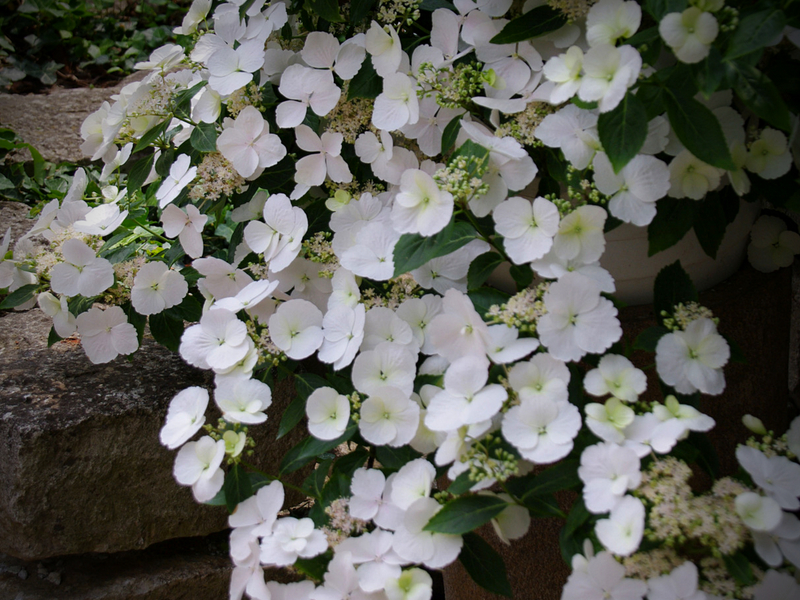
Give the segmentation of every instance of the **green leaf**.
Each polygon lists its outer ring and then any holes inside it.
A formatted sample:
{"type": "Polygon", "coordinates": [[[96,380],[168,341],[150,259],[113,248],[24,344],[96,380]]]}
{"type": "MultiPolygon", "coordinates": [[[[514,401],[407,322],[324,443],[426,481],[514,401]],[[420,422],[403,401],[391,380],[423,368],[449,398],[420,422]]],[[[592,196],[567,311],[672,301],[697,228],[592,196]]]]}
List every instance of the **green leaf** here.
{"type": "Polygon", "coordinates": [[[48,348],[59,341],[63,339],[62,337],[57,334],[54,327],[51,327],[48,337],[47,344],[48,348]]]}
{"type": "Polygon", "coordinates": [[[538,474],[531,474],[511,480],[507,484],[509,491],[524,502],[527,497],[549,494],[563,490],[577,487],[580,483],[577,471],[579,464],[574,458],[562,461],[538,474]]]}
{"type": "Polygon", "coordinates": [[[461,124],[462,115],[458,115],[451,120],[444,129],[442,136],[442,142],[441,153],[446,154],[455,145],[461,124]]]}
{"type": "Polygon", "coordinates": [[[0,310],[7,310],[21,305],[31,300],[36,294],[40,284],[28,284],[17,289],[9,294],[0,304],[0,310]]]}
{"type": "Polygon", "coordinates": [[[233,464],[227,474],[226,474],[223,487],[225,494],[225,501],[229,513],[233,513],[239,503],[240,503],[253,495],[252,485],[249,476],[243,467],[239,464],[233,464]]]}
{"type": "Polygon", "coordinates": [[[379,446],[375,448],[375,456],[378,462],[385,468],[392,471],[397,471],[411,461],[421,457],[419,453],[408,446],[403,446],[396,448],[388,446],[379,446]]]}
{"type": "Polygon", "coordinates": [[[294,563],[293,567],[303,574],[317,582],[322,582],[327,571],[332,556],[330,552],[327,552],[312,558],[298,558],[294,563]]]}
{"type": "Polygon", "coordinates": [[[468,291],[468,295],[476,310],[483,320],[487,320],[486,314],[493,305],[499,305],[507,302],[510,297],[508,293],[502,291],[495,288],[486,287],[483,287],[468,291]]]}
{"type": "Polygon", "coordinates": [[[339,5],[337,0],[307,0],[312,12],[330,23],[339,23],[344,21],[339,11],[339,5]]]}
{"type": "Polygon", "coordinates": [[[730,61],[761,49],[780,35],[786,25],[786,18],[782,11],[774,8],[770,8],[747,16],[742,19],[730,40],[727,52],[725,54],[725,59],[730,61]]]}
{"type": "Polygon", "coordinates": [[[326,460],[318,464],[318,465],[315,469],[305,480],[302,485],[302,489],[310,496],[319,501],[322,497],[322,493],[332,461],[333,460],[326,460]]]}
{"type": "Polygon", "coordinates": [[[574,555],[579,553],[583,554],[583,541],[586,536],[582,535],[577,535],[591,516],[585,506],[582,496],[579,496],[573,504],[567,518],[567,522],[561,530],[559,536],[560,551],[564,560],[569,563],[574,555]]]}
{"type": "Polygon", "coordinates": [[[600,114],[597,122],[600,141],[607,154],[615,172],[618,173],[632,158],[636,156],[646,140],[648,129],[648,120],[645,108],[641,101],[629,91],[616,108],[608,112],[600,114]]]}
{"type": "Polygon", "coordinates": [[[349,22],[351,24],[359,24],[364,20],[371,10],[374,5],[376,4],[377,0],[352,0],[350,5],[349,22]]]}
{"type": "Polygon", "coordinates": [[[432,12],[440,8],[445,8],[450,10],[453,12],[457,12],[455,7],[452,3],[445,0],[422,0],[420,7],[421,10],[432,12]]]}
{"type": "Polygon", "coordinates": [[[663,320],[662,312],[672,315],[675,306],[680,303],[685,303],[698,300],[697,291],[691,279],[682,267],[679,260],[661,269],[656,278],[654,284],[654,309],[656,316],[659,321],[663,320]]]}
{"type": "Polygon", "coordinates": [[[517,290],[522,290],[528,287],[533,282],[533,272],[529,264],[518,265],[512,264],[510,268],[510,273],[517,287],[517,290]]]}
{"type": "Polygon", "coordinates": [[[699,91],[707,99],[719,88],[723,81],[725,72],[722,62],[722,57],[719,51],[715,46],[711,46],[709,54],[704,60],[692,66],[692,72],[699,91]]]}
{"type": "Polygon", "coordinates": [[[394,277],[407,273],[423,265],[434,258],[452,253],[479,236],[476,231],[470,224],[463,222],[456,222],[453,218],[448,225],[440,232],[430,237],[423,237],[418,234],[403,234],[394,249],[394,277]]]}
{"type": "Polygon", "coordinates": [[[687,5],[686,0],[645,0],[645,9],[653,16],[656,21],[661,21],[664,15],[674,12],[683,12],[687,5]]]}
{"type": "Polygon", "coordinates": [[[135,153],[146,148],[152,144],[155,140],[166,132],[169,125],[170,121],[165,121],[150,129],[141,136],[134,147],[133,153],[135,153]]]}
{"type": "Polygon", "coordinates": [[[634,342],[633,347],[636,350],[641,350],[649,352],[655,352],[658,341],[670,331],[662,326],[652,326],[639,334],[634,342]]]}
{"type": "Polygon", "coordinates": [[[193,148],[200,152],[212,152],[216,151],[217,132],[214,123],[210,123],[200,122],[193,130],[190,136],[190,142],[193,148]]]}
{"type": "Polygon", "coordinates": [[[302,419],[305,415],[305,407],[308,396],[316,389],[320,387],[324,387],[328,384],[322,377],[312,374],[303,373],[301,374],[295,374],[295,385],[296,395],[284,412],[278,430],[276,439],[279,439],[291,431],[302,419]]]}
{"type": "Polygon", "coordinates": [[[354,435],[358,428],[357,424],[351,424],[341,437],[333,440],[319,440],[310,436],[306,438],[290,450],[284,457],[281,463],[280,470],[280,474],[283,475],[296,471],[304,466],[313,459],[329,451],[349,439],[354,435]]]}
{"type": "Polygon", "coordinates": [[[499,496],[479,495],[471,495],[454,499],[445,504],[429,521],[422,530],[427,531],[460,535],[471,531],[488,522],[510,505],[499,496]]]}
{"type": "Polygon", "coordinates": [[[357,98],[374,99],[382,92],[382,80],[377,74],[373,66],[370,58],[366,58],[363,62],[360,69],[350,82],[348,90],[348,101],[357,98]]]}
{"type": "Polygon", "coordinates": [[[191,119],[191,99],[205,87],[207,81],[202,81],[192,86],[194,87],[182,91],[175,95],[173,102],[173,107],[172,111],[174,116],[181,119],[191,119]]]}
{"type": "Polygon", "coordinates": [[[660,86],[647,84],[642,83],[639,87],[637,93],[637,97],[645,107],[647,114],[648,121],[662,114],[666,111],[666,107],[664,99],[665,95],[664,88],[660,86]]]}
{"type": "Polygon", "coordinates": [[[564,516],[553,494],[538,494],[536,495],[529,495],[524,498],[523,503],[528,510],[531,516],[535,518],[547,518],[564,516]]]}
{"type": "Polygon", "coordinates": [[[779,91],[770,79],[755,67],[738,63],[733,63],[737,75],[734,89],[737,95],[751,111],[773,126],[788,132],[791,127],[789,111],[779,91]]]}
{"type": "Polygon", "coordinates": [[[758,582],[753,574],[750,562],[741,551],[731,555],[723,555],[722,557],[728,571],[734,580],[741,586],[751,586],[758,582]]]}
{"type": "Polygon", "coordinates": [[[648,256],[652,256],[678,243],[692,227],[694,222],[694,201],[685,199],[662,198],[657,205],[657,214],[648,226],[648,256]]]}
{"type": "Polygon", "coordinates": [[[448,492],[456,496],[463,494],[471,489],[476,483],[476,482],[471,479],[469,470],[467,470],[458,475],[455,480],[451,483],[447,489],[448,492]]]}
{"type": "Polygon", "coordinates": [[[173,352],[177,352],[180,345],[180,340],[184,330],[183,320],[177,320],[166,315],[162,313],[150,315],[149,320],[151,333],[156,341],[173,352]]]}
{"type": "Polygon", "coordinates": [[[487,590],[511,598],[513,594],[507,575],[506,568],[502,558],[488,543],[475,533],[468,533],[463,536],[463,545],[459,556],[459,560],[475,583],[487,590]]]}
{"type": "Polygon", "coordinates": [[[640,52],[644,63],[652,65],[656,62],[660,54],[661,48],[661,39],[657,26],[652,26],[637,33],[627,40],[627,44],[635,47],[640,52]]]}
{"type": "Polygon", "coordinates": [[[542,5],[533,9],[519,17],[513,19],[496,35],[489,41],[494,44],[505,44],[521,42],[559,29],[567,23],[567,18],[563,13],[546,5],[542,5]]]}
{"type": "Polygon", "coordinates": [[[737,169],[732,159],[718,119],[709,109],[696,100],[667,88],[664,96],[670,122],[678,138],[693,155],[710,165],[722,169],[733,170],[737,169]]]}
{"type": "Polygon", "coordinates": [[[187,295],[181,303],[164,311],[165,315],[173,319],[183,322],[195,323],[199,321],[202,315],[202,305],[193,295],[187,295]]]}
{"type": "Polygon", "coordinates": [[[336,460],[333,465],[332,474],[337,473],[342,475],[349,479],[351,478],[354,472],[365,464],[369,457],[369,453],[365,448],[359,447],[336,460]]]}
{"type": "Polygon", "coordinates": [[[724,237],[728,221],[721,200],[721,195],[726,193],[736,195],[731,186],[726,186],[722,191],[709,193],[703,200],[696,202],[694,209],[694,229],[701,246],[706,254],[713,259],[716,259],[717,252],[724,237]]]}
{"type": "Polygon", "coordinates": [[[483,285],[488,278],[492,273],[503,261],[502,255],[494,251],[489,251],[475,258],[470,265],[467,277],[467,281],[468,289],[476,289],[483,285]]]}
{"type": "Polygon", "coordinates": [[[133,194],[135,191],[139,190],[149,175],[153,167],[154,161],[154,154],[151,153],[146,156],[135,163],[132,168],[128,176],[126,184],[129,196],[133,194]]]}

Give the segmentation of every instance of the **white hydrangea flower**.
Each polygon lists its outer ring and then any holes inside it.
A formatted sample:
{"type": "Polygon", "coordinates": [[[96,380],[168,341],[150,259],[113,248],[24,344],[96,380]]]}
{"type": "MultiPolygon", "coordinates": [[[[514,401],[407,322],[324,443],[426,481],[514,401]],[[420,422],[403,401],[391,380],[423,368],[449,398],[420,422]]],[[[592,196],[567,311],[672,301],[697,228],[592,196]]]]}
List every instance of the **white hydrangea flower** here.
{"type": "Polygon", "coordinates": [[[670,13],[664,16],[659,24],[659,32],[662,38],[673,51],[680,62],[691,64],[699,62],[708,56],[712,42],[716,39],[719,29],[718,23],[715,17],[710,12],[704,12],[698,7],[692,6],[680,13],[670,13]]]}
{"type": "Polygon", "coordinates": [[[637,50],[630,46],[623,46],[617,47],[606,44],[601,44],[591,47],[584,57],[583,65],[584,73],[578,93],[579,98],[586,102],[598,101],[598,108],[601,113],[613,110],[622,100],[627,92],[628,88],[636,82],[642,65],[642,60],[637,50]]]}
{"type": "Polygon", "coordinates": [[[267,421],[267,415],[263,412],[272,404],[272,395],[271,388],[263,382],[249,378],[218,378],[216,383],[215,402],[222,412],[225,420],[234,423],[257,424],[267,421]]]}
{"type": "Polygon", "coordinates": [[[183,390],[176,395],[170,403],[166,418],[166,422],[159,435],[160,442],[171,450],[180,446],[190,439],[205,424],[205,413],[209,400],[208,390],[195,386],[183,390]]]}
{"type": "Polygon", "coordinates": [[[650,589],[647,600],[705,600],[709,597],[698,588],[698,569],[694,563],[688,561],[673,569],[669,574],[648,579],[648,585],[650,589]]]}
{"type": "Polygon", "coordinates": [[[503,417],[502,426],[503,436],[518,449],[522,457],[536,464],[549,464],[567,456],[573,447],[573,441],[581,426],[581,419],[577,407],[565,400],[555,401],[545,397],[525,398],[520,405],[512,407],[503,417]]]}
{"type": "Polygon", "coordinates": [[[586,448],[581,455],[581,465],[578,469],[578,475],[584,483],[583,496],[587,508],[591,513],[600,514],[611,511],[629,490],[635,490],[641,482],[640,460],[636,453],[631,449],[612,443],[599,443],[586,448]]]}
{"type": "Polygon", "coordinates": [[[90,361],[95,364],[101,364],[109,362],[121,354],[126,355],[131,354],[139,348],[138,336],[134,326],[130,324],[123,310],[117,306],[113,306],[107,309],[92,308],[76,317],[77,332],[81,335],[81,343],[90,361]]]}
{"type": "Polygon", "coordinates": [[[306,414],[309,420],[308,430],[314,437],[324,440],[332,440],[341,436],[345,431],[350,415],[350,400],[330,387],[319,387],[308,398],[306,405],[306,414]]]}
{"type": "Polygon", "coordinates": [[[584,379],[584,388],[590,394],[596,396],[602,396],[610,394],[626,402],[635,402],[640,394],[645,391],[647,383],[645,373],[637,368],[624,356],[612,354],[602,356],[597,368],[588,371],[584,379]]]}
{"type": "Polygon", "coordinates": [[[621,220],[639,226],[648,225],[656,215],[656,200],[665,197],[670,189],[670,176],[667,164],[654,157],[641,154],[636,156],[622,168],[618,174],[614,172],[610,161],[605,153],[598,153],[593,160],[594,181],[599,191],[610,197],[608,207],[611,214],[621,220]]]}
{"type": "Polygon", "coordinates": [[[643,537],[645,522],[645,509],[641,500],[632,496],[624,496],[610,512],[609,518],[598,521],[595,527],[595,534],[606,549],[620,556],[629,556],[638,549],[643,537]]]}
{"type": "MultiPolygon", "coordinates": [[[[58,335],[63,338],[71,336],[77,329],[76,317],[70,313],[66,295],[59,298],[48,292],[41,292],[37,298],[37,303],[42,311],[47,315],[53,319],[53,327],[58,335]]],[[[0,279],[0,285],[2,285],[2,279],[0,279]]],[[[8,285],[3,287],[9,287],[8,285]]]]}
{"type": "Polygon", "coordinates": [[[232,123],[224,129],[217,139],[217,147],[221,154],[231,162],[234,168],[242,177],[249,178],[267,167],[275,165],[285,156],[287,151],[278,136],[269,132],[269,124],[255,107],[247,106],[240,112],[232,123]]]}
{"type": "Polygon", "coordinates": [[[590,46],[595,46],[601,44],[609,44],[614,45],[618,40],[630,38],[639,28],[641,21],[641,8],[638,3],[632,1],[612,0],[602,0],[590,8],[586,18],[586,37],[590,46]]]}
{"type": "Polygon", "coordinates": [[[516,264],[522,264],[542,258],[552,247],[553,239],[558,231],[560,218],[558,210],[553,203],[539,196],[532,202],[520,197],[513,197],[500,203],[494,210],[492,215],[496,225],[496,231],[503,236],[503,245],[510,259],[516,264]]]}
{"type": "Polygon", "coordinates": [[[320,310],[312,303],[306,300],[298,299],[292,299],[282,304],[270,318],[268,323],[270,336],[274,344],[290,358],[297,360],[306,358],[315,352],[321,345],[324,339],[322,330],[323,316],[320,310]]]}
{"type": "Polygon", "coordinates": [[[291,517],[284,517],[276,521],[271,534],[262,539],[260,558],[261,562],[266,565],[275,565],[280,567],[292,565],[299,558],[309,558],[319,555],[327,549],[328,545],[327,539],[322,531],[315,529],[313,521],[309,518],[298,519],[291,517]]]}
{"type": "Polygon", "coordinates": [[[669,164],[670,180],[669,196],[677,198],[689,197],[694,200],[701,200],[710,191],[719,187],[722,171],[703,162],[684,148],[669,164]]]}
{"type": "Polygon", "coordinates": [[[61,253],[64,261],[55,265],[50,272],[52,291],[70,297],[80,295],[87,297],[97,296],[114,284],[114,271],[110,262],[103,258],[97,257],[94,251],[83,240],[72,238],[64,242],[61,247],[61,253]]]}
{"type": "Polygon", "coordinates": [[[795,255],[800,254],[800,235],[796,232],[788,230],[786,223],[783,219],[769,215],[763,215],[754,223],[751,233],[751,242],[748,247],[748,259],[751,265],[759,271],[766,273],[772,272],[780,268],[789,266],[793,263],[795,255]]]}
{"type": "Polygon", "coordinates": [[[718,395],[724,390],[725,382],[722,367],[727,363],[730,356],[730,349],[724,338],[718,334],[714,322],[707,318],[700,318],[690,323],[684,331],[677,331],[664,335],[659,341],[656,347],[656,366],[659,377],[668,385],[673,386],[678,393],[689,394],[699,391],[705,394],[718,395]]]}
{"type": "Polygon", "coordinates": [[[189,442],[184,445],[177,454],[173,471],[175,478],[179,484],[192,487],[193,495],[198,502],[205,502],[212,499],[222,487],[224,480],[224,473],[220,467],[225,454],[225,442],[221,440],[215,441],[209,436],[205,436],[196,442],[189,442]]]}
{"type": "Polygon", "coordinates": [[[359,428],[362,435],[366,441],[376,445],[386,445],[397,447],[407,444],[414,436],[417,430],[419,422],[419,405],[414,402],[400,389],[392,386],[384,386],[374,391],[362,404],[360,413],[359,428]]]}
{"type": "Polygon", "coordinates": [[[131,303],[138,313],[144,315],[157,314],[182,302],[188,292],[188,284],[181,273],[168,268],[164,262],[154,261],[146,264],[139,270],[134,279],[134,284],[131,290],[131,303]]]}
{"type": "Polygon", "coordinates": [[[765,179],[775,179],[786,174],[792,166],[792,156],[789,150],[787,138],[783,133],[771,128],[765,128],[758,139],[751,144],[745,163],[747,169],[765,179]]]}
{"type": "Polygon", "coordinates": [[[768,457],[758,450],[749,446],[739,445],[736,451],[736,457],[740,464],[750,475],[755,483],[777,502],[780,507],[786,510],[794,511],[800,508],[800,471],[800,465],[783,456],[768,457]]]}
{"type": "Polygon", "coordinates": [[[429,174],[419,169],[409,169],[402,174],[400,185],[400,191],[395,197],[391,214],[392,224],[399,233],[417,233],[425,237],[430,236],[442,230],[450,220],[454,206],[453,196],[448,192],[440,190],[437,184],[429,174]]]}
{"type": "Polygon", "coordinates": [[[753,492],[745,492],[736,496],[735,503],[735,508],[737,513],[747,527],[754,531],[765,532],[771,531],[780,523],[783,513],[778,503],[770,497],[765,497],[753,492]]]}

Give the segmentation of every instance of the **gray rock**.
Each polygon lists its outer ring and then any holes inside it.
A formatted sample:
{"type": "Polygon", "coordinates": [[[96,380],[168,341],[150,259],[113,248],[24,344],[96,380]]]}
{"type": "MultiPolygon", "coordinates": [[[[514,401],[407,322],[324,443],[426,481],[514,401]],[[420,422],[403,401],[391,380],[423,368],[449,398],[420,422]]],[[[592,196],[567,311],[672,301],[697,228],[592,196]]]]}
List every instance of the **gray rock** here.
{"type": "MultiPolygon", "coordinates": [[[[143,348],[128,359],[121,357],[106,365],[92,365],[75,339],[64,340],[47,349],[46,341],[51,321],[39,311],[0,314],[0,482],[0,552],[28,560],[88,552],[113,552],[143,548],[160,541],[180,537],[205,535],[225,528],[228,515],[224,508],[199,505],[193,500],[190,489],[179,487],[171,476],[175,453],[162,447],[157,440],[170,401],[178,391],[192,385],[209,385],[208,373],[190,368],[177,356],[145,338],[143,348]]],[[[275,388],[268,425],[252,428],[257,445],[252,462],[268,472],[277,473],[276,461],[305,434],[302,428],[276,442],[274,438],[283,408],[293,396],[293,385],[287,379],[275,388]]]]}
{"type": "MultiPolygon", "coordinates": [[[[83,141],[80,135],[80,128],[86,117],[97,110],[104,101],[120,91],[125,84],[143,77],[147,73],[141,72],[133,75],[113,87],[105,88],[82,88],[72,89],[54,88],[49,94],[30,94],[26,95],[0,94],[0,125],[11,128],[26,142],[32,145],[42,154],[45,159],[56,163],[65,161],[76,162],[88,160],[79,149],[83,141]]],[[[29,150],[12,153],[11,158],[15,160],[32,160],[29,150]]]]}

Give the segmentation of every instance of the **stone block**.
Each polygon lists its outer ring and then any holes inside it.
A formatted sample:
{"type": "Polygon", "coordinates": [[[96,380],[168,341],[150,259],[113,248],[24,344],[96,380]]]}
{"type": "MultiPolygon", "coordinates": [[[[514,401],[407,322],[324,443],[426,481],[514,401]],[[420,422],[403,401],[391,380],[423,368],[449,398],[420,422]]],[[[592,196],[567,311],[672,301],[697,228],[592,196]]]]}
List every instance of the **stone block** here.
{"type": "Polygon", "coordinates": [[[226,534],[220,534],[207,538],[184,539],[161,543],[143,551],[130,551],[110,555],[102,554],[79,555],[33,562],[23,562],[0,555],[0,596],[5,600],[221,600],[227,599],[232,565],[226,553],[226,534]]]}
{"type": "MultiPolygon", "coordinates": [[[[28,560],[88,552],[113,552],[145,548],[154,543],[174,538],[205,535],[226,528],[226,509],[196,504],[189,488],[179,487],[171,476],[175,453],[161,446],[157,440],[170,401],[178,391],[192,385],[210,385],[210,374],[187,366],[179,357],[145,338],[142,349],[129,358],[121,357],[106,365],[92,365],[75,339],[67,339],[46,348],[50,320],[38,310],[0,315],[0,482],[0,552],[28,560]]],[[[303,427],[275,442],[280,415],[294,393],[292,380],[284,380],[275,389],[268,424],[252,428],[258,446],[251,463],[274,474],[277,460],[306,433],[303,427]]]]}

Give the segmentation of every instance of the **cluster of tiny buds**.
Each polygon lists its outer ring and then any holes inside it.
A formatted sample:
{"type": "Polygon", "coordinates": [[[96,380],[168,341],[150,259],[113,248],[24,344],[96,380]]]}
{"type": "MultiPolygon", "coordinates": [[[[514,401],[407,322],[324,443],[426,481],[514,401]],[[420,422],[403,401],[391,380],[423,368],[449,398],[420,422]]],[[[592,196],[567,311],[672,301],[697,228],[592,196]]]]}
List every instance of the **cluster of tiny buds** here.
{"type": "Polygon", "coordinates": [[[666,317],[663,321],[665,327],[673,331],[685,330],[690,323],[701,318],[706,318],[710,319],[718,326],[719,319],[713,316],[713,312],[709,309],[693,301],[685,303],[680,303],[674,307],[672,316],[667,311],[662,311],[661,316],[666,317]]]}
{"type": "Polygon", "coordinates": [[[543,143],[535,137],[535,133],[536,129],[548,114],[554,113],[554,106],[541,102],[530,102],[523,111],[512,116],[496,130],[495,135],[499,137],[511,136],[524,145],[531,147],[544,147],[543,143]]]}
{"type": "Polygon", "coordinates": [[[354,423],[358,423],[360,420],[360,410],[362,403],[360,395],[355,391],[347,397],[350,403],[351,407],[351,417],[354,423]]]}
{"type": "Polygon", "coordinates": [[[245,323],[248,334],[254,343],[258,354],[258,364],[263,365],[270,365],[276,367],[282,362],[288,361],[288,357],[273,343],[269,334],[268,327],[262,325],[255,320],[247,320],[245,323]]]}
{"type": "Polygon", "coordinates": [[[716,15],[720,32],[731,32],[738,28],[739,22],[739,13],[738,9],[729,6],[725,6],[716,15]]]}
{"type": "Polygon", "coordinates": [[[250,456],[254,455],[255,441],[247,435],[248,431],[247,427],[239,423],[231,423],[222,418],[219,418],[216,425],[207,424],[202,427],[212,439],[216,441],[222,440],[225,444],[225,449],[227,457],[227,464],[236,464],[240,462],[243,456],[250,456]]]}
{"type": "Polygon", "coordinates": [[[381,0],[377,16],[377,20],[384,25],[392,25],[399,27],[405,25],[410,26],[420,18],[420,12],[421,0],[381,0]]]}
{"type": "Polygon", "coordinates": [[[561,198],[558,194],[552,193],[542,196],[546,199],[553,203],[559,211],[559,214],[562,219],[567,215],[574,211],[579,206],[586,203],[582,201],[577,204],[577,205],[566,199],[561,198]]]}
{"type": "Polygon", "coordinates": [[[567,169],[567,195],[571,204],[570,212],[576,207],[582,204],[589,202],[600,205],[607,204],[608,198],[599,192],[594,182],[583,177],[583,172],[568,164],[567,169]]]}
{"type": "Polygon", "coordinates": [[[464,204],[470,200],[485,195],[490,187],[481,179],[487,168],[487,159],[474,156],[459,156],[451,160],[448,165],[436,171],[433,177],[440,189],[451,194],[456,204],[464,204]]]}
{"type": "Polygon", "coordinates": [[[481,442],[476,444],[462,456],[462,462],[469,463],[469,479],[474,482],[478,482],[488,479],[492,479],[503,482],[519,473],[519,461],[518,457],[501,446],[502,440],[489,433],[481,442]]]}
{"type": "Polygon", "coordinates": [[[473,97],[479,94],[483,89],[484,84],[493,85],[498,81],[494,70],[482,71],[482,63],[470,63],[457,65],[453,68],[436,68],[431,62],[424,62],[419,66],[417,79],[421,87],[418,93],[420,98],[433,95],[438,105],[447,108],[456,109],[466,106],[471,103],[473,97]]]}
{"type": "Polygon", "coordinates": [[[549,282],[543,282],[534,287],[525,289],[511,297],[506,303],[499,305],[492,305],[486,315],[492,324],[502,323],[516,328],[522,333],[535,334],[539,318],[547,312],[542,298],[549,288],[549,282]]]}
{"type": "Polygon", "coordinates": [[[253,106],[259,110],[263,110],[262,99],[262,94],[260,88],[253,82],[251,82],[244,87],[240,88],[233,92],[227,101],[226,105],[230,117],[235,119],[242,110],[248,106],[253,106]]]}

